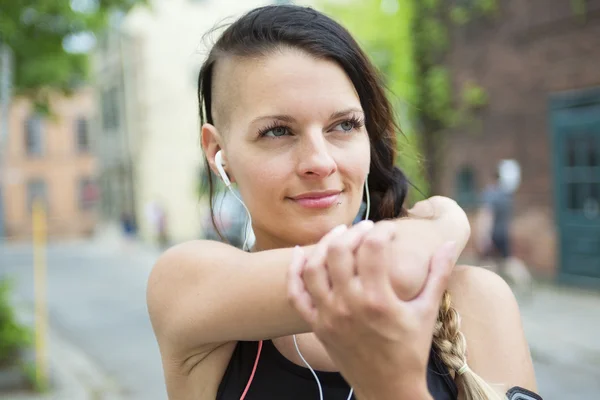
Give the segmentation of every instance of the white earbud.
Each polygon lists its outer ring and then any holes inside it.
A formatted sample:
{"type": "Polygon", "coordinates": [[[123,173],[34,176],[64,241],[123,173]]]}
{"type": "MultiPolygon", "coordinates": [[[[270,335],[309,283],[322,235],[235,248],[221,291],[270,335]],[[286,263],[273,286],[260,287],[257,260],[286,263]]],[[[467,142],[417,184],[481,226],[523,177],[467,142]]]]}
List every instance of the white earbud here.
{"type": "Polygon", "coordinates": [[[215,161],[217,169],[222,179],[227,187],[228,187],[232,184],[231,183],[224,169],[222,162],[222,150],[220,150],[216,153],[215,157],[215,161]]]}

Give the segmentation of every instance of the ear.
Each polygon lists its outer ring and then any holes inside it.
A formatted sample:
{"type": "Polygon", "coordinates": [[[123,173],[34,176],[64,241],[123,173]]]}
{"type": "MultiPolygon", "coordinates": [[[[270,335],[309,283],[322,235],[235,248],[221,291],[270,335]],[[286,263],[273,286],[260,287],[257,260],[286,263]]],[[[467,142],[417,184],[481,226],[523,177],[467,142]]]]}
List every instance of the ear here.
{"type": "MultiPolygon", "coordinates": [[[[220,174],[216,167],[215,158],[216,153],[223,148],[222,145],[222,138],[216,127],[210,124],[205,124],[202,126],[201,137],[201,142],[204,153],[212,171],[216,176],[220,178],[220,174]]],[[[223,166],[226,171],[231,182],[234,182],[231,172],[227,168],[227,156],[223,150],[222,156],[223,166]]]]}

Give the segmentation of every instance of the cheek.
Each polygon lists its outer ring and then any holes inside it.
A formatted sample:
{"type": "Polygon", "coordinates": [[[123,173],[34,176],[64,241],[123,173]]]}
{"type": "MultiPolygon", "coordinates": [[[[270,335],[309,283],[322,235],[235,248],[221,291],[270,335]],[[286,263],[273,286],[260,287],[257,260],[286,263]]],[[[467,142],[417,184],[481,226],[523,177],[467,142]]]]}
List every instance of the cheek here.
{"type": "Polygon", "coordinates": [[[338,166],[340,170],[354,182],[358,183],[363,181],[369,172],[370,164],[370,146],[367,136],[362,140],[357,142],[352,148],[346,149],[339,156],[338,166]]]}
{"type": "Polygon", "coordinates": [[[281,163],[278,164],[272,159],[268,162],[252,159],[254,160],[245,160],[236,174],[236,178],[241,195],[252,213],[257,212],[261,213],[270,208],[280,198],[282,191],[289,179],[289,175],[281,163]]]}

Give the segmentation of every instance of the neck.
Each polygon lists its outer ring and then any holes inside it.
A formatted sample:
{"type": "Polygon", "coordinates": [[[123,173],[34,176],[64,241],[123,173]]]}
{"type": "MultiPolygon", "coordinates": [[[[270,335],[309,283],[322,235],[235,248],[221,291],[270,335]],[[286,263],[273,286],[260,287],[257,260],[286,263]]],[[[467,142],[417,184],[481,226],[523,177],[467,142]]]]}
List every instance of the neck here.
{"type": "Polygon", "coordinates": [[[286,240],[280,236],[276,236],[264,231],[260,230],[260,227],[254,230],[255,239],[255,243],[251,251],[254,252],[270,250],[295,247],[296,245],[305,246],[314,244],[319,240],[302,240],[302,238],[298,238],[301,240],[286,240]]]}

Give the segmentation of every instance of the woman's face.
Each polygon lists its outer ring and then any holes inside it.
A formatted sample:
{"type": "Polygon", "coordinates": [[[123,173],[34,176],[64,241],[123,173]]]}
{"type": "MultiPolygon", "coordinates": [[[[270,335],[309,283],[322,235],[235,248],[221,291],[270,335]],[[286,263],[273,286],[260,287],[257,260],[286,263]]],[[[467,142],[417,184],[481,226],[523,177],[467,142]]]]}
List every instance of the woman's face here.
{"type": "Polygon", "coordinates": [[[221,148],[226,170],[232,182],[236,182],[241,195],[252,216],[257,249],[264,249],[302,245],[317,242],[327,231],[340,224],[351,224],[359,209],[370,162],[369,138],[364,125],[364,115],[359,98],[350,79],[336,63],[312,57],[298,50],[286,49],[261,58],[230,58],[219,61],[216,66],[213,85],[213,113],[215,125],[203,126],[203,146],[214,171],[214,155],[221,148]]]}

